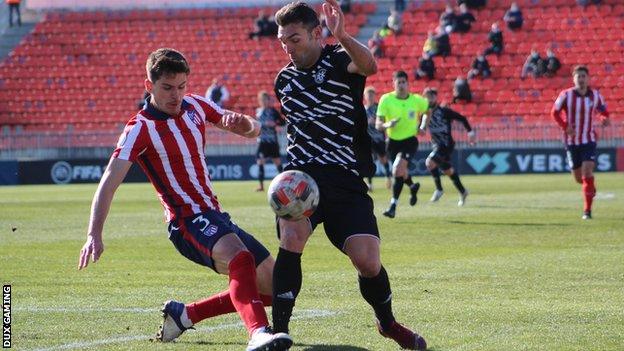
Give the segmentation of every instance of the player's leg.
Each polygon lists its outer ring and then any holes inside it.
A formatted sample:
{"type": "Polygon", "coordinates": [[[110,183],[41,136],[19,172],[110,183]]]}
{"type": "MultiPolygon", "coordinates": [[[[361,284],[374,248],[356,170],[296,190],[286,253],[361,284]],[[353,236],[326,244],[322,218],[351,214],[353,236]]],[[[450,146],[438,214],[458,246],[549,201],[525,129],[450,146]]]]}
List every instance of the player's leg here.
{"type": "Polygon", "coordinates": [[[297,296],[301,288],[302,282],[301,257],[303,251],[306,243],[312,232],[312,226],[310,220],[306,218],[298,221],[287,221],[282,219],[278,219],[278,227],[280,242],[280,246],[276,260],[273,275],[273,302],[272,311],[273,327],[276,332],[288,333],[290,320],[297,296]]]}
{"type": "Polygon", "coordinates": [[[381,334],[394,340],[404,349],[413,350],[426,350],[426,342],[422,337],[397,322],[392,311],[392,294],[388,275],[380,260],[379,239],[372,235],[354,235],[349,237],[345,243],[344,250],[349,257],[358,272],[358,279],[360,291],[366,302],[373,308],[378,324],[378,329],[381,334]]]}
{"type": "Polygon", "coordinates": [[[595,183],[594,178],[593,171],[595,167],[595,162],[591,161],[584,161],[581,166],[582,180],[582,189],[584,197],[584,208],[583,219],[592,219],[592,210],[593,198],[595,197],[596,191],[595,183]]]}
{"type": "MultiPolygon", "coordinates": [[[[255,350],[259,347],[270,347],[271,350],[284,349],[292,344],[292,339],[286,334],[270,334],[267,330],[268,322],[264,306],[258,292],[256,277],[255,257],[263,261],[269,256],[267,250],[260,251],[250,244],[251,253],[243,242],[246,238],[239,236],[240,229],[233,225],[226,214],[209,211],[184,220],[175,221],[170,224],[170,239],[181,254],[198,264],[206,266],[222,274],[228,274],[230,281],[228,293],[217,294],[202,306],[208,309],[207,305],[217,309],[209,313],[217,315],[231,312],[233,307],[239,314],[252,337],[247,350],[255,350]]],[[[170,301],[165,304],[163,324],[157,338],[163,341],[170,341],[176,338],[195,323],[189,318],[189,310],[180,302],[170,301]]]]}
{"type": "Polygon", "coordinates": [[[393,180],[394,178],[392,189],[392,197],[390,201],[390,205],[388,209],[382,213],[383,215],[390,218],[395,218],[396,208],[403,188],[405,177],[406,172],[407,174],[407,161],[403,158],[401,153],[397,153],[394,159],[392,170],[393,180]]]}
{"type": "Polygon", "coordinates": [[[416,154],[418,147],[418,141],[415,137],[407,140],[404,145],[403,151],[403,156],[406,160],[405,183],[410,189],[410,197],[409,202],[410,206],[416,205],[417,201],[417,194],[420,188],[420,182],[413,182],[410,174],[409,173],[409,166],[416,154]]]}
{"type": "Polygon", "coordinates": [[[281,161],[281,158],[278,156],[272,158],[272,161],[276,168],[279,174],[280,173],[284,170],[283,169],[281,161]]]}
{"type": "Polygon", "coordinates": [[[425,162],[427,168],[430,172],[434,180],[435,187],[436,189],[433,194],[430,200],[432,202],[436,202],[440,199],[444,192],[442,187],[441,180],[441,176],[440,171],[438,165],[434,159],[434,150],[428,157],[425,162]]]}
{"type": "Polygon", "coordinates": [[[263,142],[259,143],[258,148],[256,154],[256,161],[258,168],[258,175],[259,187],[255,190],[258,191],[263,191],[264,189],[265,167],[264,168],[265,160],[265,154],[263,148],[263,142]]]}
{"type": "MultiPolygon", "coordinates": [[[[261,262],[256,266],[257,284],[260,297],[265,307],[272,305],[272,277],[275,260],[270,256],[269,251],[258,241],[252,236],[236,226],[237,230],[237,234],[247,249],[253,254],[255,262],[261,262]]],[[[227,290],[203,300],[197,301],[186,305],[189,318],[194,325],[205,319],[224,314],[232,313],[236,311],[231,299],[229,290],[227,290]]]]}
{"type": "Polygon", "coordinates": [[[389,161],[387,156],[385,152],[384,151],[383,155],[379,155],[379,161],[382,165],[384,170],[384,174],[386,177],[386,188],[390,189],[392,184],[392,175],[389,161]]]}
{"type": "Polygon", "coordinates": [[[595,168],[596,150],[596,144],[594,143],[583,144],[581,150],[581,157],[582,161],[581,165],[582,187],[584,198],[584,212],[582,218],[585,219],[592,219],[592,209],[593,199],[596,193],[596,190],[593,172],[595,168]]]}
{"type": "Polygon", "coordinates": [[[255,257],[249,252],[239,237],[234,233],[230,233],[219,239],[213,248],[212,255],[216,270],[221,273],[229,275],[229,293],[231,301],[242,320],[250,336],[247,350],[285,350],[292,345],[292,339],[286,333],[271,333],[268,328],[269,324],[263,303],[260,297],[256,280],[255,257]]]}
{"type": "Polygon", "coordinates": [[[569,145],[566,149],[566,155],[569,167],[572,175],[574,179],[578,184],[582,184],[582,172],[581,168],[582,164],[581,150],[580,150],[579,146],[573,145],[569,145]]]}

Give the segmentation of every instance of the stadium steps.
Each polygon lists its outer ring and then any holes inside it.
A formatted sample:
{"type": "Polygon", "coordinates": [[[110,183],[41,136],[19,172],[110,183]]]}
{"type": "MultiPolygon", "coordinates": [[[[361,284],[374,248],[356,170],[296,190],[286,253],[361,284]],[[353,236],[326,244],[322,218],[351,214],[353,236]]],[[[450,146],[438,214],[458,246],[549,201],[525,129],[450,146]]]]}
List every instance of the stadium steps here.
{"type": "Polygon", "coordinates": [[[1,18],[0,33],[0,63],[4,60],[14,48],[18,46],[21,41],[25,37],[33,30],[37,23],[41,20],[41,16],[35,12],[23,8],[26,7],[22,5],[21,17],[22,21],[22,27],[15,25],[12,27],[8,27],[8,7],[4,2],[1,6],[3,10],[0,14],[1,18]]]}

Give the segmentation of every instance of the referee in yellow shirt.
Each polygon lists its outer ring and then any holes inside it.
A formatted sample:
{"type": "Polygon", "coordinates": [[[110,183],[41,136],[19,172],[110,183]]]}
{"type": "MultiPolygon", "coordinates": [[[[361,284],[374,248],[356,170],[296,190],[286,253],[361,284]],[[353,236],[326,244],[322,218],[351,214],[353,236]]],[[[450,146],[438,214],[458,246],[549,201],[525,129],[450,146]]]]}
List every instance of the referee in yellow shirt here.
{"type": "Polygon", "coordinates": [[[421,116],[427,112],[429,106],[428,100],[417,94],[411,94],[409,90],[408,75],[403,71],[398,71],[393,74],[394,91],[384,94],[379,101],[377,112],[376,128],[387,133],[388,138],[387,149],[389,160],[393,162],[393,196],[390,203],[390,207],[382,214],[387,217],[394,218],[399,197],[405,183],[410,187],[410,205],[414,206],[417,201],[417,193],[421,184],[413,182],[408,170],[409,163],[416,153],[418,148],[418,135],[421,116]]]}

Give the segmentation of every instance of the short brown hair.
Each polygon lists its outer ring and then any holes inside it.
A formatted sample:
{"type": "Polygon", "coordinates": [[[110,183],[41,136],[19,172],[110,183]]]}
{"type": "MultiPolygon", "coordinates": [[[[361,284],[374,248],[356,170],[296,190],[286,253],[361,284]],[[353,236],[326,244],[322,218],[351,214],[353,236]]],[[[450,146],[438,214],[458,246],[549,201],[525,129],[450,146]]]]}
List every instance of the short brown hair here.
{"type": "Polygon", "coordinates": [[[583,72],[588,75],[589,75],[589,71],[587,67],[588,66],[582,65],[578,65],[574,67],[573,71],[573,75],[575,75],[581,72],[583,72]]]}
{"type": "Polygon", "coordinates": [[[426,87],[423,92],[423,95],[432,94],[437,96],[438,94],[437,89],[435,88],[430,87],[426,87]]]}
{"type": "Polygon", "coordinates": [[[148,78],[151,82],[155,82],[164,75],[183,73],[190,74],[190,68],[188,62],[182,53],[174,49],[168,48],[160,48],[149,55],[146,64],[146,69],[148,78]]]}
{"type": "Polygon", "coordinates": [[[275,13],[275,22],[282,27],[295,23],[301,23],[310,31],[321,24],[315,10],[306,3],[302,1],[295,1],[284,6],[275,13]]]}
{"type": "Polygon", "coordinates": [[[366,94],[370,92],[375,93],[376,93],[376,91],[374,87],[370,86],[369,86],[364,89],[364,94],[366,94]]]}
{"type": "Polygon", "coordinates": [[[260,98],[269,97],[270,99],[270,94],[266,91],[265,90],[261,90],[260,92],[259,90],[257,97],[260,98]]]}
{"type": "Polygon", "coordinates": [[[408,76],[406,72],[401,70],[397,71],[396,70],[393,74],[393,80],[396,80],[400,78],[406,78],[404,79],[408,80],[408,76]]]}

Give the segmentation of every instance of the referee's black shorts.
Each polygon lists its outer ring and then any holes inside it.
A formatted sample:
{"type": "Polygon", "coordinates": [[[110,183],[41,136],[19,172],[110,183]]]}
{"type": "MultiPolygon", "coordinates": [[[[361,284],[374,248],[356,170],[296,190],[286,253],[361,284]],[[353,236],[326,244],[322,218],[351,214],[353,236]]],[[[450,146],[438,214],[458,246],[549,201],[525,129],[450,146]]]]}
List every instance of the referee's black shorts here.
{"type": "Polygon", "coordinates": [[[322,165],[305,165],[288,169],[297,169],[309,174],[316,182],[320,191],[320,201],[316,210],[310,218],[312,229],[322,223],[326,234],[333,245],[344,252],[344,245],[348,238],[355,235],[367,235],[379,238],[379,232],[375,215],[373,201],[368,194],[368,189],[362,178],[350,171],[339,166],[322,165]]]}
{"type": "Polygon", "coordinates": [[[446,171],[452,167],[451,162],[451,158],[454,148],[454,144],[446,145],[438,144],[434,143],[432,151],[429,155],[428,158],[432,159],[438,166],[442,171],[446,171]]]}
{"type": "Polygon", "coordinates": [[[388,139],[387,152],[391,162],[394,162],[398,154],[401,153],[401,157],[409,162],[415,157],[418,147],[418,140],[415,136],[402,140],[398,140],[388,139]]]}

